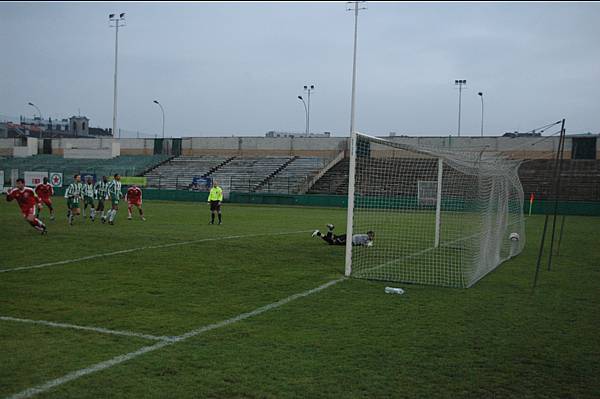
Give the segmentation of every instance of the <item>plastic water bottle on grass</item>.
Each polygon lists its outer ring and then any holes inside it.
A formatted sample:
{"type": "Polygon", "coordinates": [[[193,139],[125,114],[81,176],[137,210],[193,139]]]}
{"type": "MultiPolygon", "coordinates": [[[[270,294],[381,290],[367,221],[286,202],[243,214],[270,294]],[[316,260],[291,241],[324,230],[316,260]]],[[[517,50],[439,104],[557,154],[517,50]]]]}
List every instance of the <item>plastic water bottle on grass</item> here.
{"type": "Polygon", "coordinates": [[[401,288],[389,287],[385,287],[385,292],[391,294],[400,294],[398,295],[404,294],[404,290],[401,288]]]}

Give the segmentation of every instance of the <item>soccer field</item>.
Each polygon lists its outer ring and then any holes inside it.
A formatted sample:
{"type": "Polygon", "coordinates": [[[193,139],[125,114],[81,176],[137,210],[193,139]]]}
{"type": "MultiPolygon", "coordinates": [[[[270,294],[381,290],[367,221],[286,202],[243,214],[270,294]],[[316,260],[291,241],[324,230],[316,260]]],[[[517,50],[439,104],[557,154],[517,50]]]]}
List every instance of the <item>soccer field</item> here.
{"type": "Polygon", "coordinates": [[[543,216],[527,217],[527,246],[521,255],[505,263],[470,289],[456,289],[344,278],[344,247],[334,247],[310,236],[312,231],[333,222],[342,233],[346,216],[345,209],[223,204],[223,225],[208,225],[208,204],[150,201],[144,203],[147,221],[126,219],[126,207],[122,207],[114,226],[78,218],[71,227],[66,224],[64,201],[57,197],[57,221],[48,222],[49,234],[43,237],[22,220],[17,204],[0,201],[0,397],[81,398],[192,398],[399,397],[403,398],[544,397],[597,398],[600,391],[600,245],[600,218],[568,216],[560,256],[554,258],[553,271],[542,270],[535,294],[531,290],[543,216]],[[387,285],[405,288],[405,295],[384,294],[387,285]]]}

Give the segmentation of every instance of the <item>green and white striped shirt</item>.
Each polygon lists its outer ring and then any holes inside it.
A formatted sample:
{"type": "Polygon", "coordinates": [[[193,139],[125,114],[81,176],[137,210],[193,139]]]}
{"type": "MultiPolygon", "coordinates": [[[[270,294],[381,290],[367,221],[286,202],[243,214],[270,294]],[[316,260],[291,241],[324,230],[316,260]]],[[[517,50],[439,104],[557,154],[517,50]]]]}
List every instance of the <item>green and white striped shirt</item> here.
{"type": "Polygon", "coordinates": [[[119,199],[123,196],[121,190],[121,182],[113,179],[108,185],[107,189],[108,193],[112,199],[119,199]]]}
{"type": "Polygon", "coordinates": [[[105,199],[107,196],[109,182],[99,181],[95,184],[94,189],[97,199],[105,199]]]}
{"type": "Polygon", "coordinates": [[[73,199],[78,200],[81,196],[82,191],[83,187],[82,183],[80,183],[72,182],[68,187],[65,193],[64,197],[69,199],[73,199]]]}
{"type": "Polygon", "coordinates": [[[94,198],[94,185],[92,184],[87,184],[87,183],[83,185],[82,192],[83,196],[86,197],[94,198]]]}

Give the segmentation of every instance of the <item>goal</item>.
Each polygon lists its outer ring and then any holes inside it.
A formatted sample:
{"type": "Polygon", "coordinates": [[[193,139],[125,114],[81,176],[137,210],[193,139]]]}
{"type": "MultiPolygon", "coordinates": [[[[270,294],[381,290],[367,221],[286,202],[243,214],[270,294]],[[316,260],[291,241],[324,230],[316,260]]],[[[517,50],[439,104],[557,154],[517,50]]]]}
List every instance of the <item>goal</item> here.
{"type": "Polygon", "coordinates": [[[519,162],[506,159],[496,154],[479,151],[452,151],[442,148],[418,147],[356,133],[352,133],[348,195],[347,234],[351,236],[372,230],[376,234],[372,247],[353,246],[348,239],[346,249],[346,275],[359,278],[454,287],[470,287],[504,261],[521,253],[525,243],[523,211],[523,190],[517,174],[519,162]]]}

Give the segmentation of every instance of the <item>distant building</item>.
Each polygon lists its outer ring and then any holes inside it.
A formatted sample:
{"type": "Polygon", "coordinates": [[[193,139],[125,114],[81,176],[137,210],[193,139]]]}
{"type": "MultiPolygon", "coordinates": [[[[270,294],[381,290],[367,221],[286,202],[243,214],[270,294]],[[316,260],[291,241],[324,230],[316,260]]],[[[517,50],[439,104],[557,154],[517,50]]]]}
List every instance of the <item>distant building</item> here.
{"type": "Polygon", "coordinates": [[[50,118],[46,119],[42,119],[38,117],[30,118],[20,116],[20,123],[12,123],[8,122],[3,125],[6,129],[5,135],[9,137],[27,136],[51,138],[68,137],[81,137],[112,136],[112,129],[91,128],[89,124],[89,118],[82,116],[71,116],[70,118],[54,119],[50,118]]]}
{"type": "Polygon", "coordinates": [[[89,136],[89,119],[84,116],[72,116],[69,120],[70,127],[71,127],[70,131],[76,136],[89,136]]]}
{"type": "Polygon", "coordinates": [[[520,137],[536,137],[541,136],[541,133],[532,132],[522,133],[516,131],[514,132],[507,132],[503,134],[503,137],[513,137],[511,138],[520,137]]]}
{"type": "Polygon", "coordinates": [[[274,131],[270,131],[265,134],[265,137],[274,138],[284,138],[288,137],[299,138],[303,137],[306,138],[327,138],[331,137],[331,132],[315,133],[298,133],[286,132],[274,131]]]}
{"type": "Polygon", "coordinates": [[[40,119],[39,117],[29,118],[21,116],[19,125],[23,127],[34,127],[36,131],[39,129],[43,131],[48,131],[65,132],[69,131],[69,119],[54,119],[50,118],[46,119],[40,119]]]}

